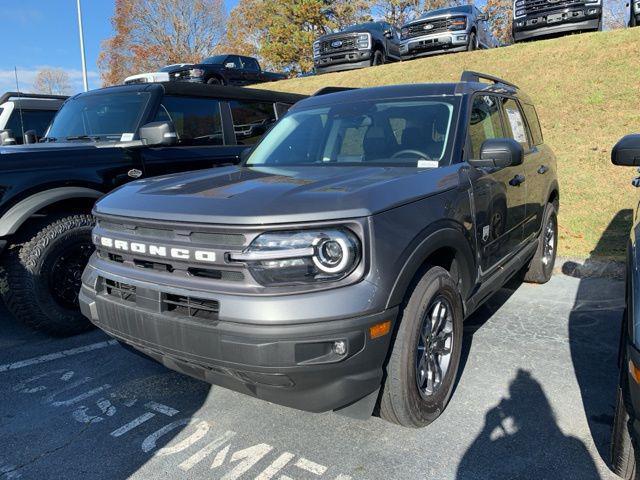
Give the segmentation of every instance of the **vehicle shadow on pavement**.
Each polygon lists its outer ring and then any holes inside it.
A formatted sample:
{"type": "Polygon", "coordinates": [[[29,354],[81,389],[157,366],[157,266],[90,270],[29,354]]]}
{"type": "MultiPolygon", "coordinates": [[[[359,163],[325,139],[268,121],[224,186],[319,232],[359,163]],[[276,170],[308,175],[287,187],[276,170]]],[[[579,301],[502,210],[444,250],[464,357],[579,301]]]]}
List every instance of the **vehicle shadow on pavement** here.
{"type": "Polygon", "coordinates": [[[508,398],[504,398],[486,413],[483,429],[465,453],[458,466],[456,478],[460,480],[485,478],[498,479],[528,478],[589,479],[600,478],[593,460],[587,448],[582,441],[574,437],[564,435],[558,425],[551,406],[540,383],[526,370],[519,369],[514,379],[510,382],[508,398]],[[571,463],[565,460],[571,458],[571,463]]]}
{"type": "Polygon", "coordinates": [[[210,385],[169,370],[150,359],[132,354],[98,330],[64,338],[53,338],[28,328],[12,318],[0,303],[0,449],[0,478],[79,478],[102,479],[127,478],[145,466],[178,436],[192,435],[203,428],[203,419],[198,419],[198,412],[209,396],[210,385]]]}
{"type": "MultiPolygon", "coordinates": [[[[621,323],[624,306],[624,291],[622,287],[614,291],[610,288],[611,280],[606,278],[589,278],[581,275],[580,270],[569,263],[563,266],[563,273],[580,278],[580,282],[569,320],[569,338],[572,361],[590,431],[599,454],[606,464],[610,464],[609,451],[611,432],[615,408],[615,395],[618,378],[618,349],[620,338],[621,323]]],[[[610,222],[585,265],[594,262],[602,262],[603,254],[611,255],[612,250],[624,259],[633,213],[631,209],[622,209],[610,222]]]]}

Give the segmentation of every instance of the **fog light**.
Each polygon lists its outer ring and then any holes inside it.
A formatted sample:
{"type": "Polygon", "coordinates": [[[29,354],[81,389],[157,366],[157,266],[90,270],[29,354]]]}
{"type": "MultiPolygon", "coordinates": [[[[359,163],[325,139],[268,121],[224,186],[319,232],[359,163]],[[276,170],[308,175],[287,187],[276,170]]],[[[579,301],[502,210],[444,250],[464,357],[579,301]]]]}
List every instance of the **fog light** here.
{"type": "Polygon", "coordinates": [[[589,9],[588,14],[591,15],[595,14],[597,13],[597,9],[589,9]]]}
{"type": "Polygon", "coordinates": [[[340,340],[339,341],[335,341],[333,345],[333,351],[338,355],[345,355],[347,351],[346,341],[340,340]]]}
{"type": "Polygon", "coordinates": [[[458,41],[465,41],[467,38],[467,36],[465,35],[460,35],[456,37],[458,41]]]}

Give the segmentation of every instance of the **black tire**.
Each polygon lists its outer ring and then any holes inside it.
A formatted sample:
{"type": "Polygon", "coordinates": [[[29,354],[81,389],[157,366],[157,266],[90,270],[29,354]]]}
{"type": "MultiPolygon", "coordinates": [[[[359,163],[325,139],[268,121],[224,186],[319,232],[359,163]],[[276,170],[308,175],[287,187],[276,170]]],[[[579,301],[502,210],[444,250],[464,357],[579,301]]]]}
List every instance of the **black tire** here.
{"type": "Polygon", "coordinates": [[[224,85],[224,81],[220,78],[216,77],[212,77],[208,79],[206,83],[210,85],[224,85]]]}
{"type": "Polygon", "coordinates": [[[44,225],[36,225],[24,232],[23,238],[24,242],[11,245],[4,256],[0,273],[0,292],[8,309],[16,318],[33,328],[45,331],[54,335],[71,335],[88,329],[93,326],[79,311],[77,296],[79,291],[82,272],[93,250],[90,234],[94,224],[93,218],[86,214],[68,214],[49,219],[44,225]]]}
{"type": "Polygon", "coordinates": [[[409,427],[418,428],[430,424],[444,411],[452,393],[460,361],[462,343],[463,311],[461,299],[455,281],[447,271],[440,267],[429,268],[412,290],[410,297],[400,316],[398,329],[386,370],[386,375],[380,400],[380,416],[390,422],[409,427]],[[419,380],[418,363],[423,322],[430,317],[429,313],[433,305],[444,298],[451,308],[451,335],[450,354],[448,366],[437,389],[427,396],[419,390],[418,384],[419,380]]]}
{"type": "MultiPolygon", "coordinates": [[[[611,467],[613,472],[625,480],[637,480],[640,478],[637,473],[636,468],[636,461],[634,445],[629,430],[630,418],[626,409],[623,389],[618,386],[616,396],[616,406],[612,432],[611,449],[611,467]]],[[[626,364],[621,367],[626,369],[626,364]]]]}
{"type": "Polygon", "coordinates": [[[635,16],[635,15],[632,14],[630,19],[629,26],[630,27],[632,28],[637,26],[637,20],[635,16]]]}
{"type": "Polygon", "coordinates": [[[558,229],[556,208],[554,204],[549,203],[545,208],[542,225],[543,225],[535,255],[533,257],[525,268],[523,278],[525,282],[541,284],[548,282],[552,277],[557,252],[558,240],[558,229]],[[548,251],[547,241],[553,241],[551,252],[548,251]],[[551,235],[551,240],[548,236],[551,235]]]}
{"type": "Polygon", "coordinates": [[[385,62],[384,55],[382,51],[380,50],[375,50],[373,56],[371,60],[371,64],[372,66],[376,66],[383,65],[385,62]]]}
{"type": "Polygon", "coordinates": [[[471,32],[469,36],[469,42],[467,46],[467,51],[475,51],[477,48],[477,37],[475,32],[471,32]]]}

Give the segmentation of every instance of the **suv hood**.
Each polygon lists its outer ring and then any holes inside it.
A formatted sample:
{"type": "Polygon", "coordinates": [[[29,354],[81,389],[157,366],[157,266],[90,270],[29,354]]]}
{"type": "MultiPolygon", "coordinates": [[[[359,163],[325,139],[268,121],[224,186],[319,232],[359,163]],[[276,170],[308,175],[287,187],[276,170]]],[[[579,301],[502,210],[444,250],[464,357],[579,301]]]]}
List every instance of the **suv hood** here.
{"type": "Polygon", "coordinates": [[[291,167],[226,167],[161,177],[133,182],[121,187],[96,203],[95,212],[99,214],[167,221],[218,224],[256,225],[344,219],[368,216],[458,186],[458,165],[448,167],[428,169],[401,167],[339,167],[335,166],[291,167]]]}

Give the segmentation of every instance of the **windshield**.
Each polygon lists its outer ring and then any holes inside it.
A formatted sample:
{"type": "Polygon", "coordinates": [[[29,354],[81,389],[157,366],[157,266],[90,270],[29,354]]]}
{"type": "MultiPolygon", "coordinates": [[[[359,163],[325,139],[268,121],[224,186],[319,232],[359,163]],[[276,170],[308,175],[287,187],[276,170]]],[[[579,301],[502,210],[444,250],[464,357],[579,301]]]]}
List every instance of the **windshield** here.
{"type": "Polygon", "coordinates": [[[67,139],[88,138],[96,140],[120,140],[124,133],[130,141],[138,128],[140,120],[150,97],[150,93],[133,91],[124,93],[95,94],[83,95],[66,102],[55,117],[46,137],[60,140],[67,139]]]}
{"type": "Polygon", "coordinates": [[[432,99],[412,100],[388,100],[373,102],[358,102],[290,112],[264,137],[247,160],[246,165],[320,165],[337,164],[343,166],[367,166],[372,164],[388,166],[437,167],[442,160],[448,158],[452,134],[453,116],[459,101],[454,97],[436,97],[432,99]]]}
{"type": "Polygon", "coordinates": [[[214,56],[206,58],[201,62],[204,64],[224,64],[226,57],[227,59],[227,55],[216,55],[218,56],[214,56]]]}
{"type": "Polygon", "coordinates": [[[423,18],[434,15],[440,15],[450,13],[466,13],[471,14],[473,6],[471,5],[460,5],[462,6],[450,7],[436,9],[426,12],[422,16],[423,18]]]}
{"type": "Polygon", "coordinates": [[[349,32],[353,31],[362,30],[372,29],[381,30],[381,25],[373,22],[368,22],[370,23],[364,23],[350,26],[342,30],[344,32],[349,32]]]}

